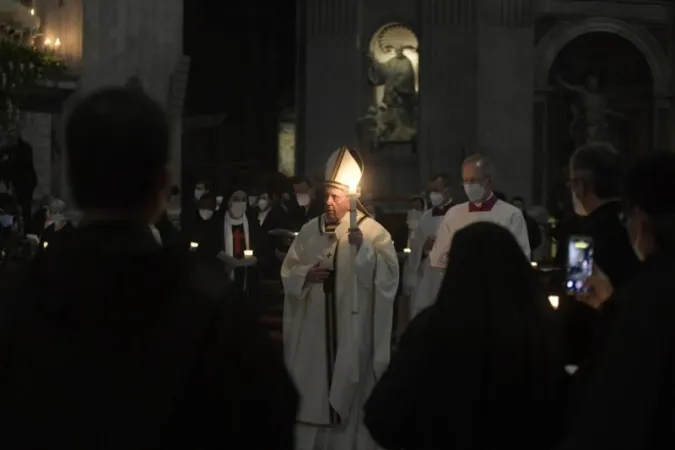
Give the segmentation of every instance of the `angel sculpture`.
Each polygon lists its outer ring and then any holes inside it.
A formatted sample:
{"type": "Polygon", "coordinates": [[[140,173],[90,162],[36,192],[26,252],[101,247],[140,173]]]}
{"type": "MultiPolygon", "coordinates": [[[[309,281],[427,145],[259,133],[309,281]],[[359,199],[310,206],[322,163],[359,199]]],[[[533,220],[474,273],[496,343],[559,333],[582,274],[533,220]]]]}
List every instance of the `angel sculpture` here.
{"type": "Polygon", "coordinates": [[[399,126],[405,128],[406,132],[402,133],[397,129],[382,130],[379,136],[380,141],[412,140],[415,136],[417,96],[415,70],[411,61],[403,52],[408,49],[416,51],[415,47],[408,45],[395,46],[389,45],[384,48],[385,53],[394,52],[394,56],[384,62],[379,61],[370,53],[371,64],[368,73],[369,81],[375,86],[383,86],[383,93],[381,104],[385,113],[379,114],[383,117],[381,121],[389,125],[385,128],[391,128],[391,124],[397,122],[399,126]],[[404,134],[405,138],[401,139],[404,134]]]}

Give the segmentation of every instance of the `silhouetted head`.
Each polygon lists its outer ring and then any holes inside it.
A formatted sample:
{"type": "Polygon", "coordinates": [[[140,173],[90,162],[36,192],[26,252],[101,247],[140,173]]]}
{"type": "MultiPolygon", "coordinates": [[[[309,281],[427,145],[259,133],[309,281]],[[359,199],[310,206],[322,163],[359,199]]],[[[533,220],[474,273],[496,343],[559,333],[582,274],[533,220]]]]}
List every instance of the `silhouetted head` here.
{"type": "Polygon", "coordinates": [[[113,87],[99,90],[87,96],[77,103],[68,118],[65,131],[67,161],[73,199],[86,215],[106,217],[124,217],[153,224],[164,212],[170,191],[169,156],[169,123],[163,108],[140,90],[121,87],[113,87]]]}
{"type": "Polygon", "coordinates": [[[494,311],[544,310],[550,307],[546,298],[541,297],[540,287],[529,261],[511,232],[499,225],[487,222],[478,222],[460,230],[454,235],[448,261],[449,263],[438,298],[438,305],[458,303],[470,301],[472,305],[466,307],[477,310],[488,307],[494,311]]]}
{"type": "Polygon", "coordinates": [[[624,168],[617,152],[611,145],[599,143],[587,145],[576,150],[570,159],[569,166],[569,184],[575,211],[579,215],[584,216],[591,213],[604,202],[619,197],[621,193],[621,189],[624,172],[624,168]]]}
{"type": "Polygon", "coordinates": [[[627,206],[625,216],[628,233],[637,256],[643,261],[656,252],[675,254],[675,185],[675,153],[669,152],[659,152],[643,157],[632,167],[627,176],[625,198],[627,206]]]}

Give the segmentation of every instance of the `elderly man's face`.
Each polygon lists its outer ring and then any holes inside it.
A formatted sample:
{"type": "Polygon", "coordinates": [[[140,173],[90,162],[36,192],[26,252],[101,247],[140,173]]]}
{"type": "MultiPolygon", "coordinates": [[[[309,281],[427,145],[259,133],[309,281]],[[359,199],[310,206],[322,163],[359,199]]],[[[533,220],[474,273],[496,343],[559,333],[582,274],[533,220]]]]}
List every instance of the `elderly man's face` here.
{"type": "Polygon", "coordinates": [[[329,221],[338,222],[342,219],[349,210],[350,204],[349,198],[344,190],[332,187],[326,187],[326,193],[325,212],[329,221]]]}

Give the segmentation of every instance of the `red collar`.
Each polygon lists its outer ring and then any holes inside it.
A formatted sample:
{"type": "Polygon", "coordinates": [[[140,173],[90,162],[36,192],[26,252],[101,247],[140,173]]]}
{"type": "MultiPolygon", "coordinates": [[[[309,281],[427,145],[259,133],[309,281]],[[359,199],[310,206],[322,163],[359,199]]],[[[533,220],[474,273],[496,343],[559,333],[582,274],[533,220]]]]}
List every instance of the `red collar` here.
{"type": "Polygon", "coordinates": [[[498,199],[493,193],[489,198],[481,204],[479,205],[469,202],[469,212],[487,212],[492,210],[498,199]]]}

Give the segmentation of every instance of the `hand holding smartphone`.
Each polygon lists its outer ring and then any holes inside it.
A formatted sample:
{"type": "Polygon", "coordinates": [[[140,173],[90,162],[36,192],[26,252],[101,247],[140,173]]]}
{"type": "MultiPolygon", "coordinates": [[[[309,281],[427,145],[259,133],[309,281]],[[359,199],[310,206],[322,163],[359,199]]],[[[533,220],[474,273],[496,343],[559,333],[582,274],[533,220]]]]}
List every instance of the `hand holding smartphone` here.
{"type": "Polygon", "coordinates": [[[588,236],[575,235],[570,237],[568,243],[568,248],[566,274],[566,288],[568,293],[573,294],[583,293],[587,292],[586,280],[593,274],[594,259],[593,258],[594,247],[592,238],[588,236]]]}

